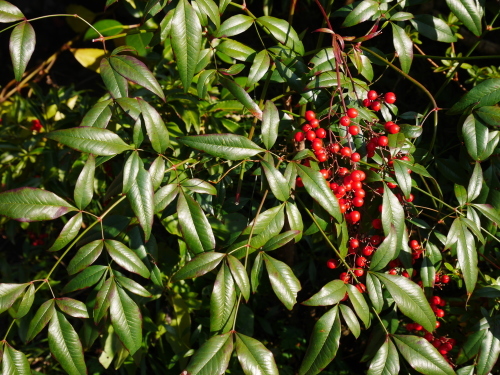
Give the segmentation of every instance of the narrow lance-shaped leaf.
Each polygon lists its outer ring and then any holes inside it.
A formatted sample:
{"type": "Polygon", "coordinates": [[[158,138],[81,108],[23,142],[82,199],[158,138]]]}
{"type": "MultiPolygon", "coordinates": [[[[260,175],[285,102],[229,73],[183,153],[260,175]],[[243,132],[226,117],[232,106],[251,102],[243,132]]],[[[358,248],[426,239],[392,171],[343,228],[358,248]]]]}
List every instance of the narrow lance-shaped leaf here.
{"type": "Polygon", "coordinates": [[[463,275],[468,295],[472,293],[476,284],[478,276],[478,261],[477,252],[473,236],[464,223],[460,222],[461,227],[458,231],[456,248],[458,261],[463,275]]]}
{"type": "Polygon", "coordinates": [[[366,273],[366,284],[368,295],[376,312],[380,313],[382,310],[384,302],[382,286],[380,281],[374,276],[370,273],[366,273]]]}
{"type": "MultiPolygon", "coordinates": [[[[465,120],[462,126],[462,133],[467,151],[471,157],[475,160],[481,161],[481,157],[487,148],[489,140],[489,130],[487,126],[483,124],[480,120],[475,117],[474,114],[470,114],[465,120]]],[[[500,95],[499,98],[500,101],[500,95]]]]}
{"type": "Polygon", "coordinates": [[[103,58],[100,63],[100,73],[104,83],[111,95],[115,99],[124,98],[128,98],[128,84],[127,79],[114,70],[110,64],[109,58],[103,58]]]}
{"type": "Polygon", "coordinates": [[[262,159],[261,164],[263,169],[270,188],[275,197],[279,200],[284,201],[288,200],[290,196],[290,188],[285,178],[273,165],[269,163],[262,159]]]}
{"type": "Polygon", "coordinates": [[[230,254],[228,254],[226,260],[234,280],[244,298],[248,302],[250,295],[250,282],[245,268],[241,262],[236,258],[230,254]]]}
{"type": "Polygon", "coordinates": [[[224,21],[214,36],[218,38],[225,37],[229,37],[237,35],[242,33],[252,26],[254,22],[254,18],[242,14],[238,14],[231,17],[224,21]]]}
{"type": "Polygon", "coordinates": [[[408,199],[410,195],[412,186],[412,180],[409,173],[408,169],[399,159],[393,160],[393,165],[396,179],[398,184],[402,191],[405,198],[408,199]]]}
{"type": "Polygon", "coordinates": [[[488,375],[494,367],[497,362],[500,352],[500,340],[497,334],[493,333],[489,328],[485,334],[481,343],[478,361],[477,366],[477,375],[488,375]]]}
{"type": "Polygon", "coordinates": [[[25,21],[16,26],[13,30],[11,34],[9,46],[11,58],[12,59],[15,76],[16,81],[20,82],[30,59],[34,51],[36,42],[34,29],[29,22],[25,21]]]}
{"type": "Polygon", "coordinates": [[[63,288],[62,293],[63,294],[82,289],[87,288],[97,283],[101,278],[106,271],[108,267],[100,265],[95,265],[87,268],[75,277],[63,288]]]}
{"type": "Polygon", "coordinates": [[[112,284],[114,284],[114,277],[110,277],[103,283],[100,289],[97,294],[95,302],[93,309],[93,314],[94,322],[96,326],[105,315],[109,308],[110,304],[110,292],[116,293],[116,288],[111,288],[112,284]]]}
{"type": "Polygon", "coordinates": [[[75,204],[80,210],[84,210],[91,201],[93,196],[94,188],[95,164],[95,155],[89,154],[86,162],[78,178],[75,186],[74,195],[75,204]]]}
{"type": "Polygon", "coordinates": [[[392,28],[393,32],[393,40],[394,46],[400,60],[401,68],[405,73],[409,72],[413,58],[413,44],[411,40],[406,33],[404,29],[394,23],[391,23],[392,28]]]}
{"type": "Polygon", "coordinates": [[[266,254],[262,254],[272,287],[277,296],[287,309],[291,310],[295,304],[297,295],[301,288],[300,282],[288,265],[271,257],[266,254]]]}
{"type": "Polygon", "coordinates": [[[114,261],[122,267],[127,270],[131,272],[136,273],[145,278],[149,278],[150,274],[149,270],[142,261],[136,254],[136,253],[122,243],[118,241],[114,240],[105,240],[104,244],[109,254],[114,261]]]}
{"type": "Polygon", "coordinates": [[[307,300],[301,303],[304,305],[311,306],[327,306],[336,304],[342,300],[347,292],[346,286],[344,282],[340,280],[333,280],[324,285],[319,291],[307,300]]]}
{"type": "Polygon", "coordinates": [[[304,55],[304,47],[297,33],[289,23],[285,20],[273,17],[267,16],[264,16],[257,18],[257,22],[261,25],[267,28],[271,35],[279,42],[285,45],[300,55],[304,55]]]}
{"type": "Polygon", "coordinates": [[[199,19],[194,10],[187,0],[180,0],[175,9],[175,12],[172,18],[172,24],[170,33],[172,48],[176,57],[176,61],[180,77],[184,87],[184,92],[188,91],[192,81],[198,61],[198,57],[202,46],[202,29],[199,19]]]}
{"type": "Polygon", "coordinates": [[[112,116],[111,104],[112,105],[114,99],[109,99],[97,103],[86,113],[82,121],[81,126],[95,127],[102,128],[106,128],[112,116]]]}
{"type": "Polygon", "coordinates": [[[456,37],[446,22],[443,20],[428,14],[421,14],[416,16],[412,19],[410,21],[420,34],[425,36],[430,39],[446,43],[452,43],[457,41],[456,37]]]}
{"type": "Polygon", "coordinates": [[[218,77],[220,82],[233,96],[251,112],[253,116],[254,116],[260,120],[262,120],[262,112],[257,104],[244,89],[240,86],[234,81],[230,79],[222,77],[218,77]]]}
{"type": "Polygon", "coordinates": [[[373,255],[370,264],[370,270],[377,271],[383,269],[391,260],[395,258],[397,246],[397,236],[395,228],[391,223],[390,231],[389,234],[379,246],[373,255]]]}
{"type": "Polygon", "coordinates": [[[482,32],[482,27],[481,18],[482,11],[480,10],[481,4],[473,0],[446,0],[447,5],[456,17],[474,34],[478,37],[480,37],[482,32]]]}
{"type": "Polygon", "coordinates": [[[236,345],[236,350],[238,358],[243,370],[246,375],[278,375],[279,373],[272,352],[267,349],[260,341],[240,333],[235,333],[236,345]]]}
{"type": "Polygon", "coordinates": [[[176,282],[181,280],[188,279],[201,276],[209,272],[215,268],[222,260],[227,254],[222,253],[212,252],[206,252],[198,255],[192,259],[171,277],[171,282],[176,282]]]}
{"type": "Polygon", "coordinates": [[[35,294],[35,290],[34,283],[31,283],[21,299],[18,304],[11,308],[9,312],[14,319],[19,319],[23,317],[28,313],[31,308],[34,301],[35,294]],[[15,306],[15,311],[14,309],[15,306]]]}
{"type": "Polygon", "coordinates": [[[217,30],[220,26],[220,16],[218,7],[215,3],[214,0],[198,0],[197,3],[198,6],[214,23],[217,30]]]}
{"type": "Polygon", "coordinates": [[[52,299],[43,303],[39,308],[35,314],[29,325],[27,334],[26,335],[26,341],[28,342],[32,340],[47,324],[51,319],[54,314],[55,310],[54,305],[54,300],[52,299]]]}
{"type": "Polygon", "coordinates": [[[63,248],[76,237],[80,230],[82,225],[82,214],[83,213],[79,212],[68,221],[61,231],[59,235],[56,239],[54,243],[48,251],[57,251],[63,248]]]}
{"type": "Polygon", "coordinates": [[[313,329],[307,350],[299,370],[299,375],[315,375],[321,372],[335,357],[339,346],[339,342],[341,334],[341,326],[338,314],[338,306],[335,306],[322,316],[316,323],[313,329]]]}
{"type": "Polygon", "coordinates": [[[370,363],[370,366],[367,375],[387,375],[398,374],[400,369],[399,356],[396,348],[393,342],[387,337],[385,341],[377,352],[370,363]]]}
{"type": "Polygon", "coordinates": [[[500,215],[497,209],[492,206],[493,205],[487,204],[472,204],[470,205],[478,210],[485,216],[490,220],[496,223],[500,223],[500,215]]]}
{"type": "Polygon", "coordinates": [[[1,313],[9,309],[14,303],[17,299],[25,290],[30,283],[18,284],[0,283],[0,313],[1,313]]]}
{"type": "Polygon", "coordinates": [[[267,252],[278,249],[279,248],[285,245],[289,242],[291,241],[298,236],[301,232],[297,230],[289,230],[271,238],[262,248],[262,251],[267,252]]]}
{"type": "Polygon", "coordinates": [[[78,318],[89,318],[86,305],[82,302],[71,298],[64,297],[55,299],[56,303],[60,310],[69,315],[78,318]]]}
{"type": "MultiPolygon", "coordinates": [[[[32,373],[30,368],[30,364],[25,354],[21,352],[16,350],[12,347],[6,342],[3,348],[2,365],[2,374],[9,375],[31,375],[32,373]]],[[[1,355],[1,349],[0,352],[1,355]]]]}
{"type": "Polygon", "coordinates": [[[25,187],[0,193],[0,214],[21,222],[27,222],[49,220],[55,219],[67,213],[67,212],[76,210],[76,208],[67,203],[67,202],[52,192],[36,188],[25,187]]]}
{"type": "Polygon", "coordinates": [[[145,101],[144,99],[138,98],[139,103],[144,121],[145,128],[153,148],[156,152],[161,153],[165,152],[165,151],[169,145],[169,134],[164,122],[161,117],[157,110],[145,101]]]}
{"type": "Polygon", "coordinates": [[[102,251],[104,245],[102,240],[97,240],[89,243],[79,249],[68,265],[67,270],[70,275],[72,275],[81,271],[91,265],[98,258],[102,251]]]}
{"type": "Polygon", "coordinates": [[[140,296],[143,297],[148,298],[152,297],[152,294],[140,284],[133,280],[129,278],[121,276],[116,275],[115,278],[118,283],[125,289],[126,289],[130,292],[140,296]]]}
{"type": "MultiPolygon", "coordinates": [[[[286,208],[287,220],[291,230],[295,230],[299,232],[297,235],[295,242],[298,242],[302,237],[303,228],[303,224],[302,217],[300,212],[295,204],[291,202],[286,202],[286,208]]],[[[290,165],[295,163],[289,163],[290,165]]]]}
{"type": "Polygon", "coordinates": [[[268,54],[267,50],[262,50],[255,55],[254,59],[249,72],[246,83],[247,88],[252,86],[265,76],[269,69],[271,64],[271,59],[268,54]]]}
{"type": "Polygon", "coordinates": [[[137,176],[141,167],[143,167],[143,163],[137,151],[133,151],[127,159],[124,165],[123,170],[123,188],[122,192],[125,194],[128,192],[137,179],[137,176]]]}
{"type": "Polygon", "coordinates": [[[217,195],[217,190],[213,185],[206,181],[200,179],[194,178],[193,179],[189,179],[182,182],[181,185],[191,191],[198,193],[204,194],[217,195]]]}
{"type": "MultiPolygon", "coordinates": [[[[165,172],[165,161],[162,156],[158,156],[151,165],[148,171],[151,177],[153,188],[156,191],[161,185],[162,184],[165,172]]],[[[156,208],[156,203],[155,206],[156,208]]]]}
{"type": "Polygon", "coordinates": [[[228,366],[231,355],[233,351],[233,333],[229,332],[224,334],[214,336],[205,342],[195,353],[192,357],[185,371],[187,374],[194,375],[207,375],[224,374],[228,366]]]}
{"type": "Polygon", "coordinates": [[[272,101],[268,100],[265,104],[265,106],[262,117],[261,136],[264,144],[269,151],[272,147],[276,141],[278,135],[279,119],[279,114],[278,110],[276,106],[272,101]]]}
{"type": "Polygon", "coordinates": [[[342,25],[344,27],[348,27],[356,25],[365,21],[369,19],[378,11],[379,5],[377,2],[370,0],[364,0],[366,1],[359,2],[357,6],[348,14],[344,21],[342,25]]]}
{"type": "Polygon", "coordinates": [[[403,246],[403,236],[405,228],[404,219],[405,221],[405,213],[403,208],[401,204],[397,198],[391,190],[385,184],[384,189],[382,208],[382,213],[381,218],[383,226],[384,233],[387,237],[390,234],[392,226],[396,229],[397,241],[398,246],[403,246]]]}
{"type": "Polygon", "coordinates": [[[169,184],[164,186],[157,191],[154,196],[154,213],[156,214],[164,210],[177,196],[180,190],[177,184],[169,184]]]}
{"type": "Polygon", "coordinates": [[[138,171],[136,180],[133,183],[127,193],[127,197],[140,225],[144,232],[146,241],[148,241],[151,234],[154,217],[154,191],[152,181],[150,176],[143,166],[140,166],[138,171]]]}
{"type": "Polygon", "coordinates": [[[224,263],[218,272],[217,276],[210,299],[210,329],[211,333],[225,333],[231,330],[235,317],[237,304],[235,284],[228,266],[224,263]]]}
{"type": "Polygon", "coordinates": [[[370,314],[368,304],[367,304],[363,294],[353,285],[347,283],[346,285],[348,292],[349,299],[356,313],[363,322],[367,328],[370,324],[370,314]]]}
{"type": "Polygon", "coordinates": [[[480,163],[476,162],[471,178],[470,178],[468,187],[467,192],[467,202],[471,202],[478,197],[481,191],[483,180],[483,175],[480,163]]]}
{"type": "Polygon", "coordinates": [[[357,338],[358,338],[361,332],[361,327],[355,313],[352,310],[349,306],[340,303],[339,307],[343,317],[352,334],[357,338]]]}

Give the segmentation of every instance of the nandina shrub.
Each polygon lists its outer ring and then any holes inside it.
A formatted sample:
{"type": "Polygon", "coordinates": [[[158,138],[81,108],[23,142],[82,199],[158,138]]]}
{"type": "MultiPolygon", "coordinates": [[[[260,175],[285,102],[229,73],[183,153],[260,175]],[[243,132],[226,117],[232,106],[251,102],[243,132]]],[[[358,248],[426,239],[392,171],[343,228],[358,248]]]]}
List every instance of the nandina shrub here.
{"type": "Polygon", "coordinates": [[[82,35],[103,48],[74,48],[72,52],[84,66],[99,71],[106,92],[99,98],[67,88],[48,92],[30,81],[42,67],[26,70],[35,46],[34,19],[26,19],[19,7],[0,0],[0,22],[11,23],[10,54],[19,92],[2,92],[2,190],[0,204],[5,241],[0,292],[2,374],[44,373],[125,373],[220,374],[224,373],[271,374],[363,373],[488,374],[494,370],[500,350],[497,224],[500,220],[498,169],[499,78],[484,79],[461,96],[441,98],[443,90],[455,90],[459,68],[475,72],[453,49],[460,29],[484,38],[494,31],[496,16],[486,15],[484,5],[468,0],[448,1],[439,18],[429,14],[414,15],[412,4],[362,1],[335,10],[333,2],[290,3],[289,12],[281,18],[260,14],[259,4],[241,5],[224,0],[122,2],[107,0],[104,13],[82,35]],[[413,43],[424,43],[444,55],[436,57],[441,86],[415,73],[413,43]],[[141,24],[126,26],[110,17],[113,11],[128,10],[141,24]],[[307,21],[316,22],[311,30],[304,29],[307,21]],[[297,17],[295,5],[305,16],[297,17]]]}

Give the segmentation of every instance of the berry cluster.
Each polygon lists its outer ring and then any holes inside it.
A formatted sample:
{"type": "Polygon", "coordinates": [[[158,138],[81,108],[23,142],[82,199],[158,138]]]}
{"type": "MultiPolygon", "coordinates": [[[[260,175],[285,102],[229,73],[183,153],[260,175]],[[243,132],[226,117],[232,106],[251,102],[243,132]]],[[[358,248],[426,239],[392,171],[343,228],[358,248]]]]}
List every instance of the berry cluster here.
{"type": "Polygon", "coordinates": [[[31,245],[34,246],[41,246],[45,244],[45,240],[44,239],[48,237],[48,234],[45,233],[41,234],[37,234],[33,232],[29,231],[28,232],[28,236],[31,242],[31,245]]]}
{"type": "Polygon", "coordinates": [[[32,120],[32,125],[30,130],[36,132],[42,131],[43,127],[41,123],[40,120],[36,119],[32,120]]]}

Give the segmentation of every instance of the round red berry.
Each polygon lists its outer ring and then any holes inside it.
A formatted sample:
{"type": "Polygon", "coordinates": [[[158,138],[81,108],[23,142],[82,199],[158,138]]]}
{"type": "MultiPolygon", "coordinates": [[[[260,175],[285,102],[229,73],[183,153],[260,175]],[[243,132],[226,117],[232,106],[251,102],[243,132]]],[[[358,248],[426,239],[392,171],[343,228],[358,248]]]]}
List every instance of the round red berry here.
{"type": "Polygon", "coordinates": [[[329,259],[326,264],[328,268],[333,269],[334,269],[338,267],[339,263],[337,260],[332,258],[333,259],[329,259]]]}
{"type": "Polygon", "coordinates": [[[341,176],[346,176],[349,172],[349,170],[348,169],[344,167],[341,167],[339,168],[337,173],[341,176]]]}
{"type": "Polygon", "coordinates": [[[354,108],[349,108],[346,113],[349,118],[353,119],[357,117],[358,115],[358,111],[354,108]]]}
{"type": "Polygon", "coordinates": [[[340,149],[340,145],[337,143],[333,143],[328,146],[328,148],[330,151],[330,152],[334,153],[338,153],[340,149]]]}
{"type": "Polygon", "coordinates": [[[450,281],[450,277],[447,275],[442,275],[440,280],[441,282],[446,284],[447,283],[450,281]]]}
{"type": "Polygon", "coordinates": [[[296,186],[299,187],[303,187],[304,185],[302,180],[301,177],[297,177],[296,182],[296,186]]]}
{"type": "Polygon", "coordinates": [[[379,218],[372,220],[372,227],[375,229],[381,229],[382,227],[382,223],[381,219],[377,219],[379,218]]]}
{"type": "Polygon", "coordinates": [[[328,158],[328,156],[324,153],[320,153],[322,154],[316,154],[317,159],[321,162],[325,162],[328,158]]]}
{"type": "Polygon", "coordinates": [[[363,102],[363,106],[367,108],[370,107],[371,103],[371,100],[367,99],[364,99],[363,102]]]}
{"type": "Polygon", "coordinates": [[[316,118],[316,115],[314,111],[310,110],[306,111],[305,115],[305,119],[308,121],[310,121],[316,118]]]}
{"type": "Polygon", "coordinates": [[[358,290],[360,293],[364,293],[366,291],[366,287],[363,283],[359,283],[354,286],[358,289],[358,290]]]}
{"type": "Polygon", "coordinates": [[[371,100],[372,101],[378,98],[378,94],[375,90],[371,90],[369,91],[368,91],[367,95],[367,99],[371,100]]]}
{"type": "Polygon", "coordinates": [[[346,146],[347,147],[343,147],[340,151],[340,154],[345,157],[350,157],[352,153],[351,148],[346,146]]]}
{"type": "Polygon", "coordinates": [[[300,132],[295,133],[294,138],[296,142],[301,142],[305,139],[305,135],[304,133],[299,131],[300,132]]]}
{"type": "Polygon", "coordinates": [[[421,248],[420,243],[416,240],[412,240],[409,242],[409,246],[414,250],[417,250],[421,248]]]}
{"type": "Polygon", "coordinates": [[[312,141],[316,138],[316,134],[315,131],[311,130],[306,133],[306,138],[307,140],[312,141]]]}
{"type": "Polygon", "coordinates": [[[321,170],[320,171],[320,172],[325,179],[329,179],[331,174],[329,170],[323,169],[321,170]]]}
{"type": "Polygon", "coordinates": [[[353,271],[356,277],[360,277],[363,276],[365,271],[362,269],[356,268],[358,269],[354,269],[354,271],[353,271]]]}
{"type": "Polygon", "coordinates": [[[348,130],[349,134],[353,135],[354,136],[358,134],[359,134],[359,130],[358,126],[354,125],[350,125],[352,126],[349,126],[348,130]]]}
{"type": "Polygon", "coordinates": [[[312,130],[312,126],[308,124],[304,124],[303,126],[302,124],[302,130],[305,134],[306,133],[310,130],[312,130]]]}
{"type": "Polygon", "coordinates": [[[342,116],[339,121],[340,125],[345,126],[346,126],[346,127],[350,125],[351,121],[351,119],[347,116],[342,116]]]}
{"type": "Polygon", "coordinates": [[[387,185],[390,189],[393,189],[397,187],[397,184],[390,182],[388,182],[387,185]]]}
{"type": "Polygon", "coordinates": [[[361,157],[359,153],[355,152],[356,153],[352,153],[351,157],[351,161],[354,162],[359,162],[361,158],[361,157]]]}
{"type": "Polygon", "coordinates": [[[367,264],[367,259],[365,257],[361,256],[362,257],[358,257],[355,262],[358,267],[365,267],[367,264]]]}
{"type": "Polygon", "coordinates": [[[309,125],[313,128],[317,128],[319,125],[319,120],[315,119],[313,119],[309,121],[309,125]]]}
{"type": "Polygon", "coordinates": [[[391,104],[395,103],[396,99],[396,95],[392,92],[389,92],[384,95],[384,99],[386,103],[391,104]]]}
{"type": "Polygon", "coordinates": [[[388,145],[389,141],[388,137],[384,136],[380,136],[377,141],[377,145],[381,147],[384,147],[388,145]]]}
{"type": "Polygon", "coordinates": [[[400,127],[398,125],[395,124],[391,126],[386,130],[391,134],[396,134],[400,132],[400,127]]]}
{"type": "Polygon", "coordinates": [[[320,138],[325,138],[327,133],[325,129],[323,128],[317,128],[315,132],[317,137],[320,138]]]}
{"type": "Polygon", "coordinates": [[[352,201],[353,206],[358,207],[362,207],[364,204],[364,199],[360,197],[354,197],[352,201]]]}
{"type": "Polygon", "coordinates": [[[379,111],[381,108],[381,103],[379,101],[375,101],[371,103],[370,108],[374,111],[379,111]]]}
{"type": "Polygon", "coordinates": [[[348,273],[344,272],[343,272],[339,275],[339,279],[343,281],[345,283],[349,283],[350,279],[350,275],[348,273]]]}
{"type": "Polygon", "coordinates": [[[356,223],[357,222],[361,219],[361,215],[359,211],[352,211],[350,214],[350,219],[352,223],[356,223]]]}
{"type": "Polygon", "coordinates": [[[374,248],[370,245],[368,245],[363,248],[362,253],[365,256],[371,256],[373,254],[374,248]]]}
{"type": "Polygon", "coordinates": [[[316,151],[317,151],[323,148],[323,141],[321,139],[317,138],[312,141],[312,149],[316,151]]]}
{"type": "Polygon", "coordinates": [[[444,317],[445,315],[445,311],[441,309],[437,309],[436,312],[436,316],[439,317],[444,317]]]}

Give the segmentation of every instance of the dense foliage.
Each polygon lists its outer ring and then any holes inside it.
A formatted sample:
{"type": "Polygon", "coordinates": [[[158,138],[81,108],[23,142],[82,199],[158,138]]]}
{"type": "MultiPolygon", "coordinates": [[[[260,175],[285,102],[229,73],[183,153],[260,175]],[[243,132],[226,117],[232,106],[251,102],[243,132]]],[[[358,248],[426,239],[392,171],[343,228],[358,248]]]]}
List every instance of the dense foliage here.
{"type": "Polygon", "coordinates": [[[498,4],[473,0],[448,0],[444,2],[363,0],[344,5],[328,0],[237,3],[226,0],[107,0],[99,14],[75,3],[63,14],[26,18],[22,7],[0,0],[0,20],[9,36],[12,81],[4,83],[0,96],[1,243],[0,286],[0,357],[2,374],[267,374],[499,374],[496,364],[500,353],[500,257],[498,227],[500,220],[499,144],[500,108],[500,75],[479,50],[497,37],[498,4]],[[80,91],[77,80],[57,86],[47,74],[66,50],[100,83],[80,91]],[[37,55],[36,42],[45,38],[35,23],[64,18],[76,35],[51,57],[37,55]]]}

